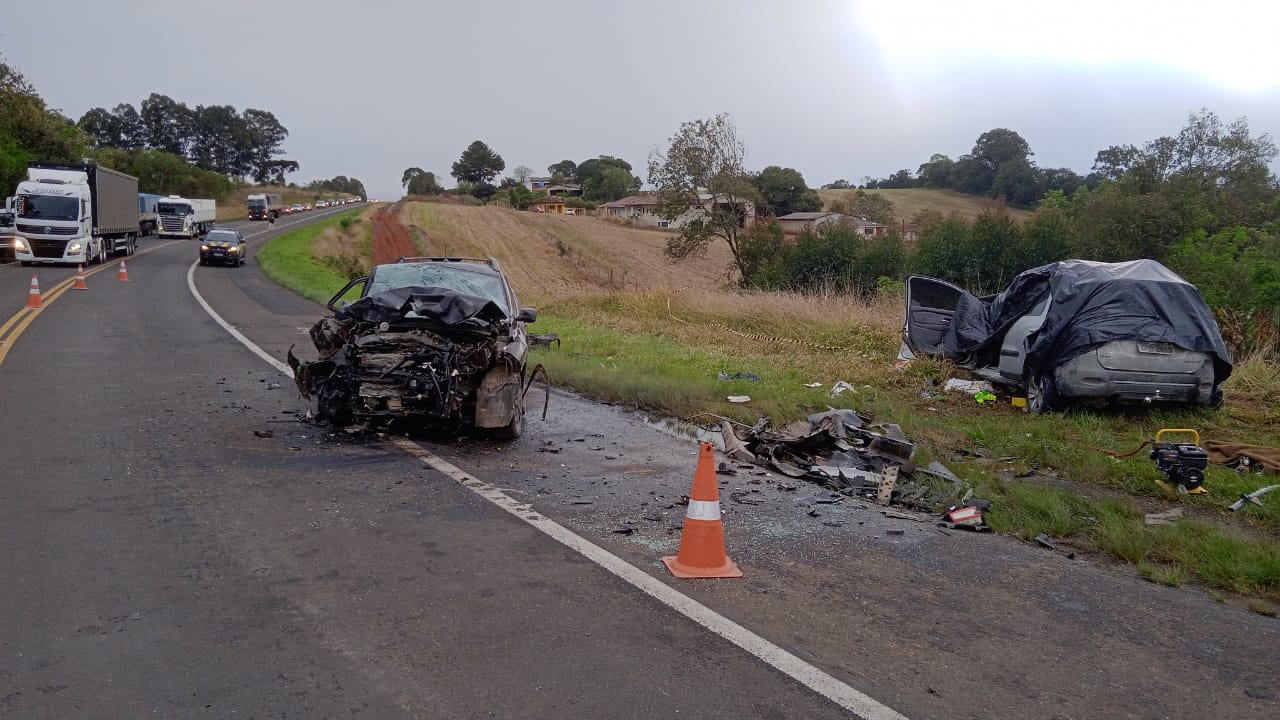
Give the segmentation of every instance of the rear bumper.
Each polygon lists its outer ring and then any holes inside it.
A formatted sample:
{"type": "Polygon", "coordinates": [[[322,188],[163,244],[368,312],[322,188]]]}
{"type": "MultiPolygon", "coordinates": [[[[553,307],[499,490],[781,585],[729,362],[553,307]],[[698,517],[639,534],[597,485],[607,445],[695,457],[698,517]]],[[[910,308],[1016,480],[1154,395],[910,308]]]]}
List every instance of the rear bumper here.
{"type": "Polygon", "coordinates": [[[1169,372],[1163,372],[1150,368],[1142,371],[1120,370],[1105,367],[1100,363],[1096,352],[1091,351],[1069,361],[1055,370],[1055,382],[1058,395],[1064,398],[1087,399],[1103,399],[1126,403],[1170,403],[1209,404],[1213,390],[1214,370],[1211,358],[1205,354],[1202,365],[1193,370],[1177,368],[1169,372]]]}

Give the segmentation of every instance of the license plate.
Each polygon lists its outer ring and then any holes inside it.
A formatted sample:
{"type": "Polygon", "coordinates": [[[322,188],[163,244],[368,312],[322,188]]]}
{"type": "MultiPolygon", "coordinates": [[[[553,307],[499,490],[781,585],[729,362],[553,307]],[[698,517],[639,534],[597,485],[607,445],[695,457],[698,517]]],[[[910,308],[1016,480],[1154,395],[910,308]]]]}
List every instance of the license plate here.
{"type": "Polygon", "coordinates": [[[1152,342],[1138,341],[1138,351],[1142,353],[1159,354],[1174,354],[1174,346],[1172,343],[1160,342],[1152,342]]]}

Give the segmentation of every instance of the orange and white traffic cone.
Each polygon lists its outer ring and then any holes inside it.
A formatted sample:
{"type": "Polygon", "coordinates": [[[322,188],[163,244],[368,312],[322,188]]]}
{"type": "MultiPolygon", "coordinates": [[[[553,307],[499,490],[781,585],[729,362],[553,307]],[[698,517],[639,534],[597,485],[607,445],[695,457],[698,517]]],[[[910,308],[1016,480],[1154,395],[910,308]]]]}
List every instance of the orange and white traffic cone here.
{"type": "Polygon", "coordinates": [[[29,288],[29,292],[26,307],[29,308],[42,308],[42,299],[38,283],[37,275],[33,274],[29,288]]]}
{"type": "Polygon", "coordinates": [[[86,290],[88,289],[84,272],[83,265],[78,265],[77,273],[75,279],[72,289],[79,290],[86,290]]]}
{"type": "Polygon", "coordinates": [[[121,260],[119,267],[117,279],[123,282],[128,282],[129,280],[126,267],[124,260],[121,260]]]}
{"type": "Polygon", "coordinates": [[[731,578],[742,577],[743,573],[726,555],[715,471],[714,445],[702,442],[683,530],[678,556],[668,556],[661,558],[672,574],[680,578],[731,578]]]}

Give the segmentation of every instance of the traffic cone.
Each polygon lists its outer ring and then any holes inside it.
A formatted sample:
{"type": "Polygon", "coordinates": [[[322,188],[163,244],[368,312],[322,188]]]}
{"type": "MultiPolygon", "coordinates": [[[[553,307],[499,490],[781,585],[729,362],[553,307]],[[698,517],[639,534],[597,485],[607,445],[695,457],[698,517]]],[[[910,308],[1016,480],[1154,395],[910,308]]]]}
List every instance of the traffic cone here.
{"type": "Polygon", "coordinates": [[[668,556],[661,558],[672,574],[680,578],[729,578],[742,577],[743,573],[726,555],[715,471],[714,445],[702,442],[683,530],[678,556],[668,556]]]}
{"type": "Polygon", "coordinates": [[[38,283],[37,275],[33,274],[30,285],[28,297],[26,305],[27,308],[35,308],[37,309],[42,307],[42,299],[38,283]]]}
{"type": "Polygon", "coordinates": [[[78,265],[78,269],[72,289],[79,290],[86,290],[88,289],[84,272],[83,265],[78,265]]]}
{"type": "Polygon", "coordinates": [[[117,279],[123,282],[128,282],[129,280],[126,267],[124,260],[121,260],[119,267],[117,279]]]}

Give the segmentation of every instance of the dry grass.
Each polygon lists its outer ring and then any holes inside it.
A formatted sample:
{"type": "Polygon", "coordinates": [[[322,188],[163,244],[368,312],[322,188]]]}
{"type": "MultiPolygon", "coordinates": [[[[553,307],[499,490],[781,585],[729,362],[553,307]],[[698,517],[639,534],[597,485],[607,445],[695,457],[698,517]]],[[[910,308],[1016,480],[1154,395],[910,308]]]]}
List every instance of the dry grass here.
{"type": "MultiPolygon", "coordinates": [[[[995,206],[994,199],[979,196],[962,194],[951,190],[924,188],[912,188],[910,189],[892,189],[868,190],[867,193],[878,193],[895,203],[895,211],[898,223],[909,222],[921,210],[935,210],[944,214],[957,213],[963,217],[971,219],[976,217],[984,210],[995,206]]],[[[828,209],[834,200],[846,200],[856,193],[856,190],[818,190],[818,194],[828,209]]],[[[1022,221],[1031,216],[1026,210],[1008,208],[1009,213],[1014,219],[1022,221]]]]}
{"type": "Polygon", "coordinates": [[[578,296],[623,289],[639,292],[693,288],[708,289],[727,287],[732,258],[722,243],[711,248],[705,257],[674,263],[663,257],[667,234],[620,227],[593,217],[572,217],[522,212],[500,207],[471,207],[433,203],[409,202],[402,208],[402,220],[433,254],[498,258],[523,300],[543,304],[578,296]]]}

